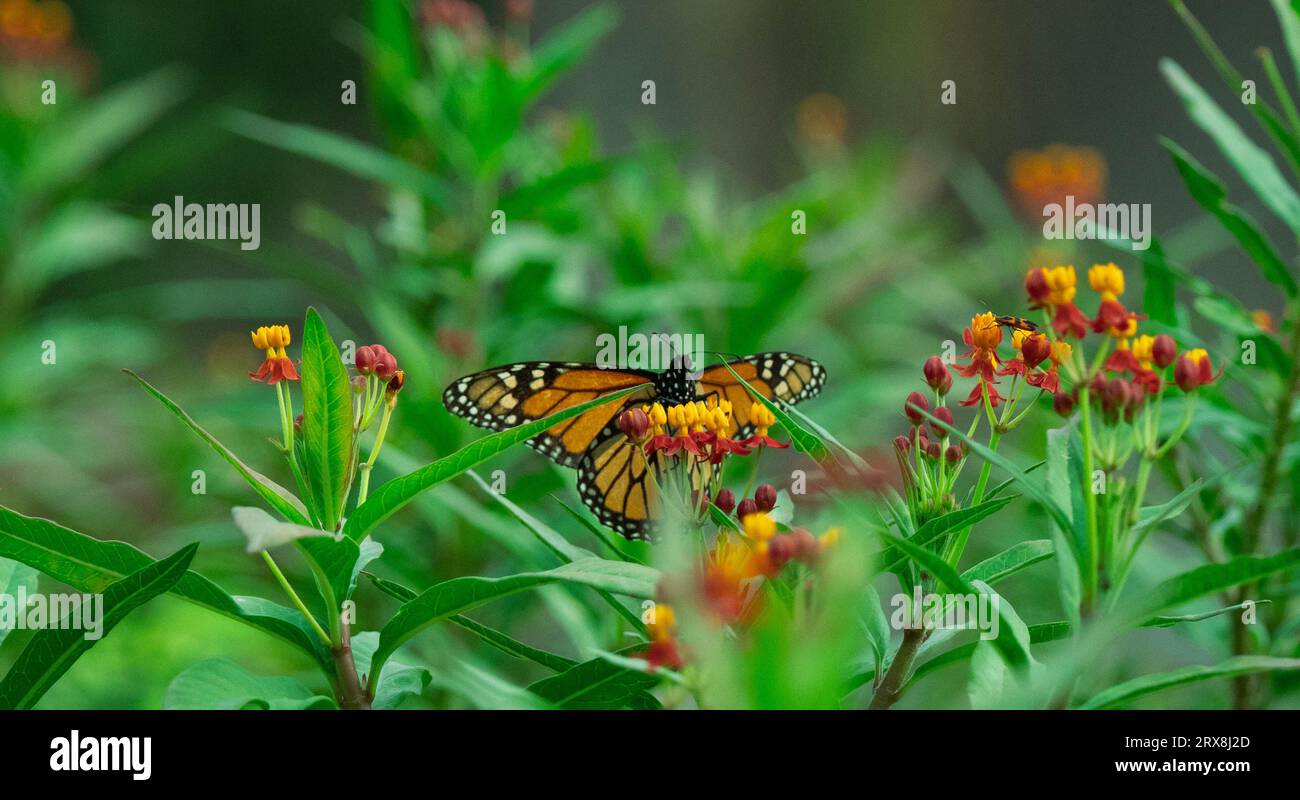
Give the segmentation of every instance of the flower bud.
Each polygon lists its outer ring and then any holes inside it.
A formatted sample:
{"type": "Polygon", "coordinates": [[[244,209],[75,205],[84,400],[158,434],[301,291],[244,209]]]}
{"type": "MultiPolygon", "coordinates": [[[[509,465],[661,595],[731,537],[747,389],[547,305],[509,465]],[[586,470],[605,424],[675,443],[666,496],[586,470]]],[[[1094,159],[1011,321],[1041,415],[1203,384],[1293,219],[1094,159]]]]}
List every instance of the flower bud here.
{"type": "Polygon", "coordinates": [[[925,449],[926,455],[931,459],[938,459],[941,454],[941,446],[939,442],[929,442],[925,449]]]}
{"type": "Polygon", "coordinates": [[[293,423],[295,432],[301,435],[303,423],[303,414],[299,414],[295,416],[293,423]]]}
{"type": "Polygon", "coordinates": [[[630,441],[637,442],[644,440],[649,429],[650,421],[645,411],[638,407],[634,407],[625,411],[618,417],[617,424],[619,430],[625,434],[630,441]]]}
{"type": "Polygon", "coordinates": [[[1052,351],[1052,345],[1046,336],[1040,333],[1034,333],[1024,338],[1021,350],[1022,358],[1030,368],[1036,367],[1050,356],[1052,351]]]}
{"type": "Polygon", "coordinates": [[[1070,417],[1074,409],[1075,401],[1072,395],[1061,392],[1054,393],[1052,405],[1055,412],[1062,417],[1066,418],[1070,417]]]}
{"type": "Polygon", "coordinates": [[[923,373],[927,384],[942,396],[951,385],[952,381],[951,374],[941,358],[937,356],[932,356],[925,361],[923,368],[923,373]]]}
{"type": "Polygon", "coordinates": [[[919,393],[914,391],[909,394],[906,400],[905,407],[905,413],[908,419],[916,426],[922,425],[925,419],[916,409],[928,412],[929,406],[927,401],[924,396],[919,393]]]}
{"type": "Polygon", "coordinates": [[[1035,268],[1030,270],[1026,277],[1025,284],[1026,293],[1036,306],[1044,304],[1050,294],[1050,290],[1043,268],[1035,268]]]}
{"type": "Polygon", "coordinates": [[[1202,385],[1206,380],[1209,364],[1208,357],[1204,357],[1198,360],[1194,352],[1188,352],[1179,357],[1175,365],[1174,378],[1177,385],[1185,392],[1190,392],[1202,385]]]}
{"type": "Polygon", "coordinates": [[[374,369],[374,373],[381,379],[386,381],[390,379],[397,370],[397,361],[392,354],[385,350],[376,356],[376,361],[374,369]]]}
{"type": "Polygon", "coordinates": [[[797,544],[792,534],[782,534],[775,537],[768,543],[767,556],[773,571],[779,570],[795,556],[797,544]]]}
{"type": "Polygon", "coordinates": [[[789,534],[794,544],[794,558],[809,564],[814,561],[819,551],[818,542],[815,536],[805,528],[796,528],[789,534]]]}
{"type": "Polygon", "coordinates": [[[1172,337],[1166,334],[1161,334],[1155,337],[1152,349],[1152,357],[1155,364],[1163,369],[1173,362],[1177,354],[1177,347],[1175,342],[1172,337]]]}
{"type": "Polygon", "coordinates": [[[364,375],[353,376],[351,380],[351,387],[354,393],[358,395],[365,393],[368,381],[364,375]]]}
{"type": "Polygon", "coordinates": [[[894,438],[894,446],[900,451],[906,452],[911,447],[911,440],[906,436],[901,435],[894,438]]]}
{"type": "Polygon", "coordinates": [[[731,489],[727,488],[721,488],[718,493],[714,503],[722,512],[729,514],[735,508],[736,504],[735,496],[731,489]]]}
{"type": "Polygon", "coordinates": [[[358,371],[363,375],[368,375],[373,372],[376,364],[377,355],[371,346],[362,346],[355,351],[355,365],[358,371]]]}
{"type": "MultiPolygon", "coordinates": [[[[946,407],[939,407],[934,410],[933,415],[937,420],[951,426],[954,424],[954,418],[950,409],[946,407]]],[[[948,436],[948,431],[944,429],[934,421],[931,421],[930,426],[936,437],[941,439],[948,436]]]]}
{"type": "Polygon", "coordinates": [[[757,513],[758,509],[754,499],[746,498],[739,502],[736,508],[736,515],[738,519],[742,520],[747,516],[757,513]]]}
{"type": "Polygon", "coordinates": [[[955,445],[950,445],[945,452],[945,459],[950,466],[954,466],[962,459],[963,455],[962,449],[955,445]]]}
{"type": "Polygon", "coordinates": [[[776,504],[777,500],[777,494],[775,488],[770,484],[763,484],[757,487],[754,498],[758,510],[765,512],[772,510],[776,504]]]}

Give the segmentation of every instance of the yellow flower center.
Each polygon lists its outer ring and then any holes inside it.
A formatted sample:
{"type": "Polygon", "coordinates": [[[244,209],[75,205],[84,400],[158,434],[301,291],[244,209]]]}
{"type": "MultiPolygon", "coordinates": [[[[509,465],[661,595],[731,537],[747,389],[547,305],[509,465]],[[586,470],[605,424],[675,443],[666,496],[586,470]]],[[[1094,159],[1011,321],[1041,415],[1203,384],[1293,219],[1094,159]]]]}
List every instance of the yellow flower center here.
{"type": "Polygon", "coordinates": [[[973,317],[970,324],[973,347],[995,353],[1002,340],[1002,330],[996,320],[996,316],[991,312],[984,312],[973,317]]]}
{"type": "Polygon", "coordinates": [[[1088,274],[1090,284],[1094,291],[1100,294],[1103,300],[1115,300],[1125,291],[1125,280],[1123,271],[1113,263],[1093,265],[1088,274]]]}
{"type": "Polygon", "coordinates": [[[1053,341],[1052,345],[1050,357],[1053,362],[1058,365],[1070,359],[1072,355],[1072,346],[1067,342],[1063,340],[1053,341]]]}
{"type": "Polygon", "coordinates": [[[1043,276],[1049,290],[1047,301],[1049,305],[1057,306],[1072,303],[1076,295],[1077,287],[1077,276],[1073,264],[1042,269],[1043,276]]]}
{"type": "Polygon", "coordinates": [[[1154,359],[1154,337],[1145,334],[1138,337],[1133,341],[1131,349],[1132,353],[1139,363],[1145,369],[1150,369],[1154,359]]]}

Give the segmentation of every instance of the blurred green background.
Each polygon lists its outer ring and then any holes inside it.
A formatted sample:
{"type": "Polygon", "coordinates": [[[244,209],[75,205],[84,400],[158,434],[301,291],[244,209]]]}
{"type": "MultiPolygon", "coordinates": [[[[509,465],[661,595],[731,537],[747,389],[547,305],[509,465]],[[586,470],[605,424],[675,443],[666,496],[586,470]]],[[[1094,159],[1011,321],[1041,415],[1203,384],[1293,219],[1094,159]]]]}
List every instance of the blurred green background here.
{"type": "MultiPolygon", "coordinates": [[[[1273,293],[1198,213],[1156,138],[1205,142],[1158,74],[1157,59],[1171,55],[1200,78],[1211,71],[1165,3],[980,2],[611,2],[618,23],[547,92],[503,120],[493,117],[489,79],[474,85],[455,133],[509,136],[498,148],[475,141],[471,158],[447,156],[455,139],[405,131],[378,89],[366,3],[71,1],[72,31],[58,58],[9,50],[0,65],[6,103],[0,205],[8,271],[0,332],[0,502],[100,538],[126,540],[158,556],[196,538],[204,543],[195,566],[231,591],[274,595],[274,586],[230,522],[229,507],[252,501],[239,479],[118,372],[139,370],[252,464],[272,465],[277,418],[270,392],[244,377],[259,361],[246,336],[258,324],[289,323],[298,334],[305,305],[321,307],[336,337],[387,343],[411,374],[380,479],[444,454],[477,434],[441,411],[438,393],[456,375],[513,359],[592,359],[595,336],[619,326],[704,332],[711,349],[803,351],[828,365],[830,385],[806,411],[896,481],[888,441],[901,430],[901,399],[920,384],[920,366],[978,310],[1024,313],[1021,283],[1036,234],[1006,203],[1006,161],[1015,150],[1062,142],[1093,146],[1107,158],[1109,199],[1153,204],[1154,226],[1172,254],[1230,288],[1245,305],[1281,312],[1273,293]],[[452,186],[456,198],[445,208],[245,133],[268,119],[301,124],[401,152],[452,186]],[[262,249],[248,254],[231,242],[155,242],[148,238],[149,208],[181,194],[191,202],[261,203],[262,249]],[[50,144],[116,125],[126,133],[69,177],[36,191],[26,177],[50,144]],[[140,90],[115,113],[88,121],[78,112],[128,86],[140,90]],[[492,242],[482,212],[510,200],[512,235],[492,242]],[[53,110],[29,106],[45,74],[67,75],[53,110]],[[808,211],[808,236],[789,235],[791,209],[808,211]],[[939,104],[940,81],[957,80],[957,105],[939,104]],[[559,188],[540,179],[567,169],[582,178],[559,188]],[[340,103],[343,80],[358,82],[358,105],[340,103]],[[192,495],[193,470],[207,471],[207,495],[192,495]],[[640,103],[645,79],[656,80],[657,104],[640,103]],[[43,342],[57,344],[57,364],[42,364],[43,342]],[[240,126],[232,108],[261,115],[240,126]]],[[[228,656],[255,672],[310,672],[273,640],[169,598],[148,605],[79,662],[43,701],[43,707],[158,707],[169,679],[198,658],[228,656]]],[[[467,483],[439,489],[385,533],[383,572],[418,587],[461,574],[493,574],[542,559],[529,535],[467,483]]],[[[601,616],[560,589],[495,605],[483,617],[522,639],[578,649],[601,616]]],[[[1222,658],[1225,626],[1210,622],[1189,630],[1145,632],[1109,666],[1117,676],[1222,658]]],[[[1271,9],[1263,2],[1198,4],[1195,10],[1235,62],[1253,65],[1257,45],[1282,49],[1271,9]]],[[[523,450],[502,458],[513,499],[558,526],[574,525],[547,495],[572,498],[572,476],[523,450]]],[[[508,28],[520,48],[561,31],[592,4],[540,0],[529,24],[510,26],[503,3],[481,4],[494,43],[508,28]]],[[[972,539],[972,561],[1044,531],[1042,519],[1022,509],[972,539]]],[[[1054,615],[1053,570],[1049,565],[1019,575],[1009,588],[1026,620],[1054,615]]],[[[1154,577],[1199,563],[1191,545],[1172,535],[1152,540],[1145,566],[1154,577]]],[[[931,682],[908,697],[907,705],[961,705],[961,683],[931,682]]],[[[1224,706],[1221,686],[1162,694],[1160,705],[1224,706]]],[[[1015,438],[1026,463],[1041,456],[1043,422],[1015,438]]],[[[837,521],[813,496],[799,510],[809,528],[837,521]]],[[[1078,265],[1115,258],[1136,277],[1135,260],[1103,249],[1077,253],[1078,265]]],[[[389,599],[362,591],[362,619],[392,611],[389,599]]],[[[417,651],[466,646],[446,632],[419,640],[417,651]]],[[[1,668],[17,650],[13,641],[0,651],[1,668]]]]}

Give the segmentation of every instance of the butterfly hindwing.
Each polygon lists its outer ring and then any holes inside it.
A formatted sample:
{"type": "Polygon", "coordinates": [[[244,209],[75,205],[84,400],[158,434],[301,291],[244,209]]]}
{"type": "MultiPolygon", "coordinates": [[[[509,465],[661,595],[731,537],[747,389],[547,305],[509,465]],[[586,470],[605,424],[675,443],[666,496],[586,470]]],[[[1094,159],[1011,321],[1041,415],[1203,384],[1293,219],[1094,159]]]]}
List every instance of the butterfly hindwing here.
{"type": "MultiPolygon", "coordinates": [[[[494,430],[502,430],[544,418],[564,409],[596,399],[603,395],[643,383],[650,384],[656,374],[642,371],[602,369],[593,364],[569,362],[524,362],[494,368],[460,378],[444,390],[443,401],[448,410],[478,426],[494,430]]],[[[643,403],[653,395],[653,385],[647,385],[646,390],[592,409],[574,418],[560,423],[528,441],[529,445],[563,466],[575,467],[603,431],[616,420],[618,413],[629,403],[643,403]]]]}
{"type": "Polygon", "coordinates": [[[788,405],[793,405],[816,396],[825,383],[826,371],[818,362],[801,355],[785,352],[768,352],[749,356],[729,362],[730,370],[725,366],[720,365],[704,370],[697,382],[697,397],[705,401],[710,396],[717,396],[719,400],[729,400],[733,406],[733,418],[738,427],[737,438],[745,438],[753,432],[751,410],[757,401],[732,373],[732,369],[751,386],[769,400],[777,400],[788,405]]]}

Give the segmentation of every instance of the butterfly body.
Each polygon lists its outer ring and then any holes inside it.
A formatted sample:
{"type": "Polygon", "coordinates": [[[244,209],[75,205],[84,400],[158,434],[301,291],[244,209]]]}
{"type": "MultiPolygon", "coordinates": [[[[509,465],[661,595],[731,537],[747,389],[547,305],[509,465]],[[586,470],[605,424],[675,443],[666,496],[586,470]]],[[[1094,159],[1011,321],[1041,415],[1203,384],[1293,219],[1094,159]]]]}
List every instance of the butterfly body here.
{"type": "Polygon", "coordinates": [[[657,501],[651,471],[662,468],[660,462],[648,462],[640,445],[629,441],[616,425],[623,410],[657,402],[667,406],[714,398],[731,402],[740,438],[753,431],[749,412],[757,401],[733,373],[737,374],[766,398],[792,405],[816,395],[825,381],[825,371],[816,361],[790,353],[774,352],[750,356],[698,372],[690,371],[688,362],[660,372],[635,369],[606,369],[594,364],[577,362],[526,362],[496,367],[459,378],[446,388],[442,399],[448,410],[478,426],[494,430],[512,428],[623,389],[640,386],[638,390],[558,424],[528,441],[529,446],[561,465],[578,469],[579,496],[604,524],[631,539],[649,538],[657,501]]]}

